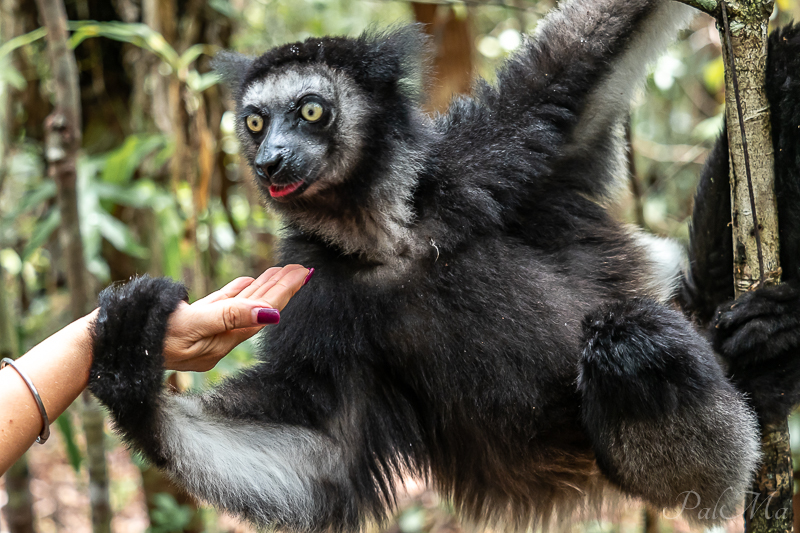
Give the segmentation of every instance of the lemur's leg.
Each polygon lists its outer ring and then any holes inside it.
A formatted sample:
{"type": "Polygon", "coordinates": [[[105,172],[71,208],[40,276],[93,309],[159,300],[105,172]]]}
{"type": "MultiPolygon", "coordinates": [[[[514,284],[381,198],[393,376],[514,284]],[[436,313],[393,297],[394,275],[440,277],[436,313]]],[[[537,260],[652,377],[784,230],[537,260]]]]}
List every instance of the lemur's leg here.
{"type": "MultiPolygon", "coordinates": [[[[784,281],[800,280],[800,24],[776,30],[770,35],[766,85],[771,111],[773,144],[775,157],[775,180],[779,219],[781,263],[784,281]]],[[[690,267],[685,276],[679,299],[683,308],[703,324],[709,324],[718,305],[733,298],[733,266],[727,130],[723,130],[704,167],[697,190],[691,228],[689,253],[690,267]]]]}
{"type": "Polygon", "coordinates": [[[205,395],[172,395],[162,391],[163,369],[162,347],[168,316],[186,296],[186,288],[169,280],[142,277],[118,288],[107,289],[100,295],[100,312],[94,331],[94,360],[91,371],[90,389],[108,408],[123,438],[193,493],[214,504],[243,515],[259,523],[294,531],[308,531],[356,529],[360,518],[342,452],[332,433],[320,431],[311,420],[323,417],[327,409],[317,405],[315,395],[300,399],[301,404],[315,414],[301,424],[280,422],[281,401],[289,392],[270,393],[270,375],[256,366],[223,385],[227,393],[212,392],[205,395]]]}
{"type": "MultiPolygon", "coordinates": [[[[591,439],[600,470],[626,493],[640,497],[651,504],[663,508],[679,506],[688,494],[697,495],[704,507],[716,507],[718,521],[734,517],[759,457],[756,418],[738,391],[726,379],[708,343],[681,314],[651,300],[634,299],[607,305],[586,317],[583,324],[584,346],[579,371],[579,389],[582,395],[582,422],[591,439]]],[[[685,515],[688,520],[707,518],[685,515]]]]}

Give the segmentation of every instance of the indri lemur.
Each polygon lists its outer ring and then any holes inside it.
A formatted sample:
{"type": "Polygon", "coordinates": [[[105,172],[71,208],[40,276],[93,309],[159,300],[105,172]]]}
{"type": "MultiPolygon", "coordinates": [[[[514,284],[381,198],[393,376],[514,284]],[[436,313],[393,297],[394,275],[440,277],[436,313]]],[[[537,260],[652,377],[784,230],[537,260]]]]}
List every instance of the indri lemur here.
{"type": "Polygon", "coordinates": [[[692,8],[667,0],[571,0],[546,18],[530,41],[499,70],[496,83],[478,82],[472,97],[457,98],[444,116],[426,117],[416,105],[423,37],[412,27],[354,38],[325,37],[278,47],[255,59],[226,54],[217,63],[234,90],[242,152],[269,204],[286,222],[279,260],[317,267],[314,283],[296,295],[264,342],[260,363],[205,393],[174,395],[163,392],[161,346],[168,314],[187,296],[185,287],[169,280],[141,278],[101,294],[90,389],[108,406],[124,439],[200,498],[259,522],[292,531],[352,530],[391,511],[396,487],[406,475],[422,476],[449,498],[464,516],[520,529],[546,518],[566,515],[610,486],[659,508],[677,505],[689,490],[732,517],[759,459],[759,424],[785,416],[797,399],[800,380],[800,301],[797,289],[800,237],[800,29],[791,29],[772,41],[769,86],[776,140],[784,284],[747,295],[736,307],[715,307],[732,296],[730,216],[724,134],[704,171],[686,274],[677,245],[642,234],[612,219],[606,208],[627,171],[620,131],[631,97],[647,66],[693,14],[692,8]],[[697,321],[716,321],[709,334],[700,332],[697,321]],[[696,321],[674,309],[677,301],[696,321]]]}

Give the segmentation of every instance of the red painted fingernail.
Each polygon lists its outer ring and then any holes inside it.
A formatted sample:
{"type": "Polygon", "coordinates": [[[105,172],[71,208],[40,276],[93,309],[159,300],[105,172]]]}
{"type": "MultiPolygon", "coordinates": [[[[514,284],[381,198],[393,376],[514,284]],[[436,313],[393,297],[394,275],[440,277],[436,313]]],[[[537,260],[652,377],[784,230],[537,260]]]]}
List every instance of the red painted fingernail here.
{"type": "Polygon", "coordinates": [[[269,308],[263,308],[258,310],[257,317],[257,322],[260,324],[275,324],[279,323],[280,319],[280,313],[277,309],[269,308]]]}
{"type": "Polygon", "coordinates": [[[310,268],[308,273],[304,280],[303,285],[304,286],[309,282],[313,275],[315,271],[314,267],[310,268]]]}

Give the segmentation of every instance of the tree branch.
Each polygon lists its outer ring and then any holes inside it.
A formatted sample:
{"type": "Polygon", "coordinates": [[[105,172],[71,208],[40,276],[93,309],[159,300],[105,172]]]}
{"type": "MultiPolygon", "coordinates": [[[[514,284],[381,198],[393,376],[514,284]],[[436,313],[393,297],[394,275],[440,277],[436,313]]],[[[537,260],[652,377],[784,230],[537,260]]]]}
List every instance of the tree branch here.
{"type": "Polygon", "coordinates": [[[691,6],[703,12],[716,17],[720,14],[720,8],[718,0],[677,0],[683,3],[691,6]]]}

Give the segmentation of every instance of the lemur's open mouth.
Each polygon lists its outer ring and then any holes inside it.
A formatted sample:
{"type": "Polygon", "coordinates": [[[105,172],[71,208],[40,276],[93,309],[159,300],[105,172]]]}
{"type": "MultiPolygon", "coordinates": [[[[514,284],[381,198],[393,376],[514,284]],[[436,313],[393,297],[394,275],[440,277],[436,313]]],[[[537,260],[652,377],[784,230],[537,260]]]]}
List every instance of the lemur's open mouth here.
{"type": "Polygon", "coordinates": [[[304,180],[300,180],[300,181],[286,185],[276,185],[274,184],[269,186],[269,192],[272,197],[283,197],[288,195],[294,192],[298,189],[304,184],[304,180]]]}

